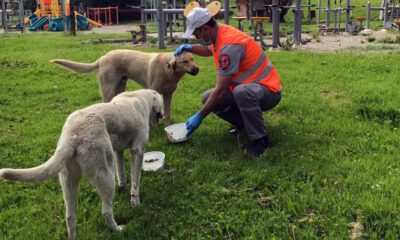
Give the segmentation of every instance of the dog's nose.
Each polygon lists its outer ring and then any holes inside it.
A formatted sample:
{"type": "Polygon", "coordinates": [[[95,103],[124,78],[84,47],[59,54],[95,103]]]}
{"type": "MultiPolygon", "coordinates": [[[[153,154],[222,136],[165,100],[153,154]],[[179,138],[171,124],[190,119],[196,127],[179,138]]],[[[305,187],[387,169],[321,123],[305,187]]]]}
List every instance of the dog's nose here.
{"type": "Polygon", "coordinates": [[[197,75],[199,71],[199,68],[197,67],[193,67],[191,71],[188,73],[192,75],[197,75]]]}

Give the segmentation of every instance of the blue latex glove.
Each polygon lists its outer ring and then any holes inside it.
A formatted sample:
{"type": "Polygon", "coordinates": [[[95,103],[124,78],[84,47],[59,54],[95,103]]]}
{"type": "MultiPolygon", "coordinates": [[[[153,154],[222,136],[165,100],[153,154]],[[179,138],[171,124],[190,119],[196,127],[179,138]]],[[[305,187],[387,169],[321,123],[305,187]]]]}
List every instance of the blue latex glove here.
{"type": "Polygon", "coordinates": [[[179,55],[184,51],[188,51],[192,49],[192,45],[190,44],[183,44],[177,48],[174,53],[174,56],[178,56],[179,55]]]}
{"type": "Polygon", "coordinates": [[[199,112],[198,112],[195,114],[187,120],[186,124],[186,128],[188,131],[186,135],[187,137],[191,135],[194,131],[195,130],[199,127],[202,122],[203,118],[199,112]]]}

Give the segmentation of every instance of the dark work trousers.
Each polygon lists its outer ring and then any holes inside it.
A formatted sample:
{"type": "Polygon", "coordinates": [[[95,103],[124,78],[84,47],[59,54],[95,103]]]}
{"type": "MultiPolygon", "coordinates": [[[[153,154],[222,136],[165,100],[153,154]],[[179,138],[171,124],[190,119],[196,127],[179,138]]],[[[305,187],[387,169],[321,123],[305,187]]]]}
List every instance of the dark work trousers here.
{"type": "MultiPolygon", "coordinates": [[[[243,84],[236,86],[232,92],[230,91],[224,96],[213,110],[213,111],[217,116],[241,129],[245,129],[247,135],[250,141],[253,141],[267,135],[262,112],[271,109],[279,103],[281,98],[281,94],[273,92],[261,85],[256,83],[250,83],[248,84],[243,84]]],[[[210,89],[204,93],[202,100],[203,104],[206,102],[210,94],[215,89],[210,89]]]]}

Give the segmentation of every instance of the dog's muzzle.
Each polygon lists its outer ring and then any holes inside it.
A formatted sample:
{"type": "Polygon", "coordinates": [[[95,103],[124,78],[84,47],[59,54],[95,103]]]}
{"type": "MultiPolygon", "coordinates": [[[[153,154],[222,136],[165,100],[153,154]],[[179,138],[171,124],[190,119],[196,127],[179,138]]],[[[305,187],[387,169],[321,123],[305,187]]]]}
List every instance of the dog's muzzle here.
{"type": "Polygon", "coordinates": [[[194,76],[198,74],[199,70],[199,68],[197,67],[195,67],[191,69],[192,70],[188,72],[189,74],[194,76]]]}

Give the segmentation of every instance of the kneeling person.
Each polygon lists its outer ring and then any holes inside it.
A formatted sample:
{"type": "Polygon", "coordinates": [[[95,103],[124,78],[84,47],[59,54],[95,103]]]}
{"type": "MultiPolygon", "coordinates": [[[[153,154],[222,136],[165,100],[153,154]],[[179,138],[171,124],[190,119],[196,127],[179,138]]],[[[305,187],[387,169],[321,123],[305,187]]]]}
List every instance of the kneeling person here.
{"type": "Polygon", "coordinates": [[[274,107],[280,102],[282,86],[276,71],[267,55],[263,51],[259,44],[248,35],[234,28],[224,24],[218,24],[205,8],[193,8],[187,17],[187,30],[183,36],[188,39],[192,34],[205,44],[199,45],[184,44],[176,49],[175,55],[179,55],[185,50],[201,56],[213,56],[218,74],[215,88],[208,90],[203,97],[203,106],[198,112],[188,119],[186,125],[189,136],[200,126],[201,122],[210,112],[214,112],[217,116],[234,125],[237,129],[245,131],[251,143],[247,150],[248,154],[258,157],[269,147],[270,143],[265,126],[262,113],[274,107]]]}

